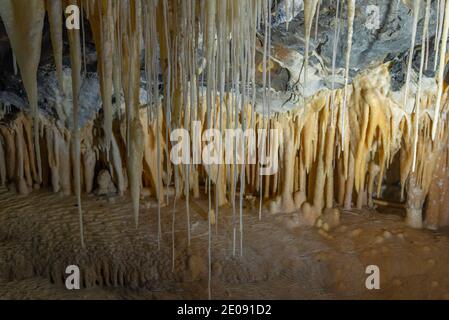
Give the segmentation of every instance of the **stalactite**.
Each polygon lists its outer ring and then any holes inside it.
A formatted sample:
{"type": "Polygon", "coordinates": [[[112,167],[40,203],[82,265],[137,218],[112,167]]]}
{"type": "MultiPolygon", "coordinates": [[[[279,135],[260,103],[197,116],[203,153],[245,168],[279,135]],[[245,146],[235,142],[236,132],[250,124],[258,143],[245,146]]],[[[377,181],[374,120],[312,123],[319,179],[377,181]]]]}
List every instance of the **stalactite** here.
{"type": "MultiPolygon", "coordinates": [[[[163,12],[162,17],[163,17],[162,30],[160,30],[160,41],[161,59],[165,65],[166,70],[164,70],[163,74],[165,77],[165,93],[164,97],[165,115],[165,140],[168,141],[169,133],[171,129],[172,93],[173,95],[172,87],[172,83],[173,79],[172,74],[172,63],[170,34],[169,15],[169,5],[167,0],[162,0],[162,7],[163,12]]],[[[166,163],[166,171],[168,175],[167,184],[168,186],[171,181],[171,168],[168,160],[166,163]]],[[[168,147],[166,150],[166,158],[169,159],[168,147]]],[[[167,204],[168,202],[168,192],[167,195],[167,204]]]]}
{"type": "Polygon", "coordinates": [[[91,194],[94,188],[95,168],[97,159],[96,154],[93,148],[93,137],[90,135],[93,131],[93,123],[89,123],[82,129],[81,136],[81,151],[82,170],[84,173],[82,177],[84,181],[84,189],[86,193],[91,194]]]}
{"type": "Polygon", "coordinates": [[[0,135],[0,186],[5,186],[6,184],[7,178],[6,161],[5,152],[2,140],[2,138],[0,135]]]}
{"type": "MultiPolygon", "coordinates": [[[[334,22],[336,24],[335,29],[333,41],[332,64],[332,77],[331,90],[334,91],[335,89],[336,62],[337,56],[337,51],[339,44],[341,26],[340,19],[340,0],[337,0],[336,5],[336,14],[334,22]]],[[[331,106],[332,110],[331,119],[331,123],[334,123],[335,105],[335,98],[333,93],[331,96],[331,106]]]]}
{"type": "Polygon", "coordinates": [[[71,150],[72,150],[70,133],[57,129],[54,131],[55,137],[54,136],[55,141],[56,147],[55,147],[58,152],[57,157],[59,158],[58,162],[58,166],[55,168],[59,171],[58,174],[60,181],[60,186],[62,194],[66,196],[71,195],[72,191],[72,175],[67,173],[72,172],[71,159],[71,150]]]}
{"type": "Polygon", "coordinates": [[[13,52],[12,56],[13,60],[13,67],[14,75],[18,76],[16,75],[18,75],[18,71],[17,60],[13,52]]]}
{"type": "Polygon", "coordinates": [[[345,191],[344,204],[344,209],[349,211],[352,207],[352,200],[354,184],[355,173],[354,162],[354,157],[352,153],[350,153],[349,158],[348,177],[346,181],[345,191]]]}
{"type": "Polygon", "coordinates": [[[7,177],[9,181],[13,181],[15,177],[16,154],[15,149],[16,148],[14,140],[13,132],[10,128],[4,127],[0,127],[1,132],[5,143],[6,159],[6,161],[7,177]]]}
{"type": "Polygon", "coordinates": [[[24,156],[24,149],[23,132],[23,128],[20,123],[19,123],[16,129],[15,140],[16,150],[17,154],[16,158],[17,160],[16,179],[17,189],[18,193],[24,195],[28,195],[30,191],[26,183],[24,175],[24,167],[25,163],[24,156]]]}
{"type": "Polygon", "coordinates": [[[135,118],[131,124],[130,133],[132,137],[131,142],[130,153],[131,155],[128,160],[128,174],[130,181],[130,190],[133,201],[134,215],[134,220],[137,228],[139,221],[139,206],[141,185],[142,169],[142,162],[144,150],[144,142],[143,129],[139,118],[135,118]]]}
{"type": "Polygon", "coordinates": [[[336,134],[336,126],[334,120],[331,115],[330,121],[332,121],[327,131],[325,151],[324,153],[325,159],[324,167],[326,178],[326,208],[330,209],[334,207],[334,165],[335,147],[334,143],[336,134]]]}
{"type": "Polygon", "coordinates": [[[56,70],[60,87],[60,90],[64,90],[63,85],[63,40],[62,5],[62,0],[46,0],[46,7],[48,15],[50,26],[50,32],[52,43],[54,57],[56,70]]]}
{"type": "Polygon", "coordinates": [[[117,188],[120,195],[123,195],[126,189],[126,185],[123,167],[123,163],[118,144],[115,135],[113,134],[111,142],[111,149],[110,151],[112,155],[111,157],[114,171],[115,172],[117,188]]]}
{"type": "MultiPolygon", "coordinates": [[[[421,111],[421,104],[422,82],[423,73],[425,62],[425,58],[426,44],[425,37],[423,36],[421,48],[421,57],[419,73],[418,85],[415,104],[415,133],[413,153],[413,162],[412,169],[413,173],[416,169],[417,161],[417,148],[419,133],[419,127],[421,111]]],[[[429,25],[430,13],[430,1],[426,1],[425,19],[424,24],[423,30],[423,34],[427,33],[429,25]]]]}
{"type": "Polygon", "coordinates": [[[445,10],[445,5],[446,1],[444,0],[438,0],[437,7],[437,13],[436,34],[435,38],[434,47],[435,54],[434,59],[434,71],[436,71],[438,66],[439,58],[438,60],[440,49],[441,37],[443,29],[445,10]]]}
{"type": "MultiPolygon", "coordinates": [[[[205,33],[206,37],[206,56],[208,67],[208,73],[206,98],[207,108],[207,127],[212,129],[212,122],[211,124],[212,115],[211,113],[213,97],[211,92],[213,83],[213,59],[215,48],[214,42],[215,40],[215,32],[216,24],[215,20],[216,0],[209,0],[206,5],[207,14],[205,24],[206,22],[206,29],[205,33]]],[[[209,205],[208,214],[208,295],[209,301],[212,297],[211,289],[212,269],[212,264],[211,223],[211,193],[210,189],[211,183],[211,178],[209,174],[208,179],[209,205]]]]}
{"type": "MultiPolygon", "coordinates": [[[[267,66],[269,54],[268,39],[268,18],[269,12],[268,7],[271,3],[271,0],[270,0],[265,8],[263,6],[263,16],[265,23],[264,31],[263,54],[262,68],[263,94],[263,121],[264,125],[269,123],[265,121],[266,115],[266,111],[268,102],[267,87],[267,66]]],[[[262,208],[263,198],[267,196],[267,192],[269,191],[269,187],[268,182],[265,186],[265,196],[263,196],[264,190],[263,177],[259,175],[259,195],[260,199],[259,204],[259,220],[262,220],[262,208]]],[[[263,147],[261,151],[260,156],[263,163],[266,158],[266,140],[261,143],[263,147]]],[[[268,181],[268,179],[265,180],[268,181]]]]}
{"type": "Polygon", "coordinates": [[[420,1],[418,0],[414,0],[413,9],[414,14],[413,15],[412,36],[410,50],[408,60],[407,71],[407,75],[405,85],[404,104],[404,108],[408,108],[407,107],[409,96],[409,91],[411,79],[412,66],[414,54],[416,37],[419,18],[420,8],[420,1]]]}
{"type": "Polygon", "coordinates": [[[58,143],[56,143],[55,130],[58,130],[53,127],[46,127],[45,130],[45,140],[47,145],[48,155],[48,164],[50,168],[51,176],[51,183],[54,193],[58,193],[60,190],[59,164],[59,156],[58,143]]]}
{"type": "Polygon", "coordinates": [[[37,190],[40,187],[39,182],[40,181],[39,176],[37,169],[36,160],[34,149],[33,130],[33,123],[26,117],[21,117],[24,133],[24,139],[25,141],[30,164],[30,168],[34,185],[30,185],[37,190]]]}
{"type": "MultiPolygon", "coordinates": [[[[81,76],[81,48],[80,33],[78,29],[68,30],[68,35],[70,47],[70,54],[72,74],[72,117],[73,115],[72,124],[72,133],[73,161],[74,165],[73,169],[75,194],[77,198],[80,231],[81,245],[84,249],[85,245],[84,241],[83,214],[81,200],[81,155],[81,147],[79,121],[79,107],[80,109],[79,101],[81,85],[82,81],[81,76]]],[[[66,4],[79,5],[78,0],[67,0],[66,4]]]]}
{"type": "Polygon", "coordinates": [[[283,150],[283,154],[284,162],[283,166],[285,169],[283,176],[282,183],[282,194],[273,201],[270,205],[270,211],[272,214],[277,213],[290,213],[300,208],[295,204],[293,193],[294,193],[293,187],[294,167],[294,159],[295,155],[294,148],[293,128],[285,122],[284,124],[282,124],[286,126],[282,129],[283,134],[283,138],[281,143],[281,147],[283,150]]]}
{"type": "MultiPolygon", "coordinates": [[[[449,225],[449,212],[446,204],[448,200],[447,196],[448,172],[447,168],[448,160],[448,151],[447,147],[442,147],[438,152],[435,168],[431,179],[432,181],[429,192],[427,203],[425,210],[425,228],[432,230],[436,230],[440,227],[449,225]]],[[[440,142],[447,145],[448,135],[440,142]]]]}
{"type": "Polygon", "coordinates": [[[368,179],[368,185],[367,189],[368,199],[368,205],[371,209],[373,206],[373,197],[375,180],[378,175],[380,172],[380,167],[376,164],[374,162],[370,162],[369,168],[368,179]]]}
{"type": "Polygon", "coordinates": [[[114,31],[115,9],[113,4],[108,4],[107,1],[98,1],[94,2],[88,2],[89,8],[89,18],[98,55],[98,73],[99,75],[103,107],[104,119],[105,144],[108,149],[111,143],[112,135],[113,114],[112,103],[113,77],[113,61],[115,44],[114,41],[114,31]]]}
{"type": "Polygon", "coordinates": [[[316,14],[315,31],[315,43],[318,39],[319,27],[319,20],[321,8],[322,0],[319,0],[317,5],[316,14]]]}
{"type": "Polygon", "coordinates": [[[31,154],[35,154],[34,153],[33,147],[29,148],[32,139],[30,138],[31,134],[31,127],[29,132],[27,129],[27,122],[25,117],[21,117],[19,124],[21,139],[21,143],[23,151],[23,167],[24,175],[27,186],[30,191],[34,188],[34,182],[37,177],[35,170],[33,170],[34,158],[31,157],[31,154]]]}
{"type": "Polygon", "coordinates": [[[353,34],[355,10],[355,0],[347,0],[347,13],[348,17],[347,18],[348,34],[346,51],[345,60],[345,83],[343,103],[343,109],[341,113],[341,122],[342,140],[343,138],[342,145],[342,150],[345,151],[345,141],[344,141],[346,134],[346,115],[348,94],[347,90],[349,79],[350,60],[351,56],[353,38],[353,34]]]}
{"type": "Polygon", "coordinates": [[[133,212],[135,225],[138,226],[139,220],[139,207],[141,186],[143,151],[143,144],[144,140],[139,114],[140,66],[141,24],[140,1],[134,1],[130,2],[124,1],[122,4],[121,18],[128,22],[126,26],[122,26],[122,37],[128,40],[128,43],[122,43],[122,85],[124,89],[125,102],[126,106],[126,136],[128,152],[127,153],[128,158],[127,163],[130,190],[133,203],[133,212]]]}
{"type": "MultiPolygon", "coordinates": [[[[115,108],[119,111],[121,106],[122,100],[122,81],[121,76],[122,60],[121,62],[122,54],[121,31],[120,27],[121,25],[120,13],[120,8],[119,1],[114,1],[114,19],[113,23],[115,27],[114,32],[114,38],[113,59],[112,73],[113,79],[113,89],[115,101],[115,108]]],[[[120,110],[118,113],[118,118],[122,117],[120,110]]],[[[113,137],[110,138],[113,139],[113,137]]]]}
{"type": "Polygon", "coordinates": [[[45,3],[41,0],[2,0],[0,3],[0,15],[7,31],[13,51],[20,69],[23,82],[26,91],[33,116],[34,122],[34,140],[38,171],[40,181],[42,180],[41,157],[40,150],[39,133],[38,99],[37,76],[37,71],[40,59],[41,51],[42,33],[45,15],[45,3]]]}
{"type": "Polygon", "coordinates": [[[311,32],[314,18],[317,8],[319,0],[310,0],[308,1],[304,1],[304,15],[305,37],[305,43],[304,66],[304,89],[307,85],[307,77],[309,58],[309,51],[311,32]]]}
{"type": "Polygon", "coordinates": [[[444,9],[445,13],[441,39],[440,38],[441,44],[439,62],[438,73],[437,77],[438,83],[438,87],[437,98],[435,107],[433,124],[432,129],[432,140],[435,140],[438,128],[443,93],[444,79],[444,72],[446,65],[446,57],[447,43],[449,32],[449,2],[446,0],[444,9]]]}

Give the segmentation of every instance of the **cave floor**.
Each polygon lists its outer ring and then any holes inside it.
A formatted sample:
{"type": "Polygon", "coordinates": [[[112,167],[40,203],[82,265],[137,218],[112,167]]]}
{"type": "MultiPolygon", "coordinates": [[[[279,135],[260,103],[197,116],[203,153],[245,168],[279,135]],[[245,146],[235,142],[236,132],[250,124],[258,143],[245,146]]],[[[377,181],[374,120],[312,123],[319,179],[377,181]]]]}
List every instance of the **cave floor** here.
{"type": "MultiPolygon", "coordinates": [[[[191,246],[187,247],[186,206],[183,200],[162,209],[160,250],[158,246],[157,204],[150,200],[142,200],[139,228],[134,227],[130,200],[126,197],[100,197],[92,195],[83,197],[86,249],[80,247],[76,198],[39,191],[27,196],[19,196],[0,188],[0,299],[208,299],[208,245],[207,199],[197,200],[191,208],[191,246]],[[82,290],[68,291],[64,284],[65,267],[76,264],[81,270],[82,290]],[[173,210],[175,210],[174,238],[172,232],[173,210]],[[173,268],[173,243],[175,260],[173,268]]],[[[340,226],[328,233],[319,232],[314,228],[292,228],[291,215],[270,215],[264,211],[263,219],[259,222],[258,210],[247,203],[243,219],[243,256],[240,256],[239,210],[236,211],[236,256],[233,257],[233,237],[232,208],[220,208],[218,226],[212,225],[212,275],[211,290],[213,299],[449,299],[449,230],[445,229],[437,232],[408,229],[397,209],[384,209],[381,213],[368,210],[343,212],[340,226]],[[380,290],[366,290],[365,283],[367,278],[366,269],[370,264],[380,267],[380,290]]]]}

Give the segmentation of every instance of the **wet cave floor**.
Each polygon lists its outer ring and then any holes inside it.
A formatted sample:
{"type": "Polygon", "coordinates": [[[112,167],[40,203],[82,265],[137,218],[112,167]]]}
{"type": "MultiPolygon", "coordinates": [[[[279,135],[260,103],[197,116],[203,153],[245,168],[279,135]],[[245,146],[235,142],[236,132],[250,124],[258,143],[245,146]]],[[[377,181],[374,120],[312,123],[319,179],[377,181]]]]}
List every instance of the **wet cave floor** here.
{"type": "MultiPolygon", "coordinates": [[[[44,189],[23,197],[0,188],[0,299],[208,299],[208,243],[207,198],[194,201],[190,208],[191,228],[191,246],[187,245],[186,201],[180,201],[162,209],[160,248],[158,248],[158,213],[156,201],[142,200],[139,228],[135,229],[129,197],[101,197],[92,195],[83,197],[84,222],[86,249],[80,247],[77,207],[75,197],[52,194],[44,189]],[[65,268],[70,265],[76,265],[81,269],[82,290],[70,291],[64,287],[65,268]],[[173,210],[175,210],[175,221],[173,234],[173,210]]],[[[401,212],[396,209],[383,209],[382,213],[368,210],[343,212],[340,226],[327,233],[314,228],[292,227],[290,215],[270,215],[264,211],[260,222],[257,208],[251,208],[251,203],[247,201],[243,219],[243,256],[240,251],[239,210],[236,211],[236,241],[234,258],[233,227],[233,212],[231,207],[220,209],[218,223],[212,226],[212,298],[217,299],[449,299],[449,228],[437,232],[408,229],[402,221],[401,212]],[[367,290],[365,284],[367,278],[366,269],[371,264],[380,268],[380,290],[367,290]]]]}

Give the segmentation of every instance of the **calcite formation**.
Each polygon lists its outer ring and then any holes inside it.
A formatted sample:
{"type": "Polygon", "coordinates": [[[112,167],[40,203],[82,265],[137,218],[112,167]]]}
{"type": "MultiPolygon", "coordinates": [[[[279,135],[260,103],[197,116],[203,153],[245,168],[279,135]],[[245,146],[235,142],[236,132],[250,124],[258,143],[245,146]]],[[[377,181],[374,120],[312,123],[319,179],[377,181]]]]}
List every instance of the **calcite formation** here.
{"type": "MultiPolygon", "coordinates": [[[[449,21],[449,2],[440,0],[434,56],[437,71],[434,78],[424,73],[429,64],[431,0],[407,2],[413,15],[412,36],[405,84],[401,90],[394,90],[391,77],[393,61],[381,61],[350,76],[357,4],[354,0],[338,1],[336,18],[346,17],[346,42],[336,30],[332,68],[324,67],[316,49],[310,47],[313,23],[326,3],[304,0],[304,54],[272,46],[271,32],[273,15],[271,0],[190,1],[180,0],[0,0],[0,16],[7,32],[28,99],[28,105],[17,105],[15,111],[3,110],[0,125],[0,183],[24,195],[40,188],[51,188],[54,192],[77,196],[79,219],[79,232],[84,246],[82,194],[96,191],[100,195],[129,193],[132,199],[134,224],[138,227],[142,189],[156,198],[160,221],[161,207],[170,204],[169,191],[174,187],[176,199],[199,198],[201,189],[207,189],[209,236],[223,204],[232,206],[234,218],[233,252],[243,253],[243,204],[246,197],[259,197],[261,218],[264,207],[272,214],[296,213],[298,226],[316,226],[327,232],[339,225],[341,209],[373,207],[375,198],[381,198],[385,175],[396,157],[400,157],[400,177],[407,214],[406,223],[414,228],[435,228],[449,221],[442,194],[447,179],[448,131],[447,123],[448,93],[444,78],[449,21]],[[177,142],[171,140],[171,132],[185,128],[204,150],[212,140],[198,142],[206,129],[216,129],[223,138],[225,129],[255,130],[255,149],[244,143],[240,150],[236,143],[219,158],[249,159],[255,150],[257,163],[237,163],[191,164],[198,155],[189,151],[184,155],[188,163],[172,164],[170,155],[177,142]],[[83,30],[71,29],[64,36],[62,15],[68,5],[79,6],[89,24],[96,50],[99,85],[102,104],[99,118],[80,123],[80,97],[86,57],[83,30]],[[71,95],[70,124],[38,110],[37,74],[41,53],[42,32],[46,14],[48,16],[59,95],[71,95]],[[279,66],[288,69],[291,77],[289,87],[303,98],[290,100],[288,108],[279,107],[271,85],[272,75],[279,66]],[[338,41],[345,44],[343,81],[335,85],[338,41]],[[268,154],[279,157],[279,170],[270,175],[260,175],[263,161],[268,154]],[[71,75],[70,87],[64,79],[64,37],[67,37],[71,75]],[[418,75],[412,68],[416,41],[421,44],[418,75]],[[275,139],[261,133],[265,129],[277,129],[281,134],[275,139]],[[316,85],[332,74],[332,86],[316,85]],[[427,198],[428,215],[424,222],[422,209],[427,198]],[[199,136],[194,134],[194,123],[200,123],[199,136]],[[141,104],[142,85],[147,99],[141,104]],[[262,88],[257,85],[256,77],[262,77],[262,88]],[[418,24],[423,11],[425,16],[422,26],[418,24]]],[[[286,1],[284,9],[296,15],[295,6],[286,1]]],[[[187,205],[186,222],[190,240],[190,209],[187,205]]],[[[212,256],[209,237],[209,263],[212,256]]]]}

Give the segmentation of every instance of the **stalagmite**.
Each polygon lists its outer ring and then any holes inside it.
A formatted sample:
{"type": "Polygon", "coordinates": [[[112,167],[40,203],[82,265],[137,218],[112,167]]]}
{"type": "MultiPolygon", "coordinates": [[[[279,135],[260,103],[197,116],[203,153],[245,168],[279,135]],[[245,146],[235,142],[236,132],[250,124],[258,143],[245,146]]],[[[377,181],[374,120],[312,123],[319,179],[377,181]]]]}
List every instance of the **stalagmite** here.
{"type": "MultiPolygon", "coordinates": [[[[425,210],[425,228],[432,230],[436,230],[440,227],[447,226],[449,223],[449,212],[447,204],[448,200],[447,192],[448,190],[448,175],[449,171],[447,167],[448,161],[448,152],[443,148],[439,152],[436,161],[436,165],[431,179],[432,181],[429,192],[427,203],[425,210]]],[[[447,136],[443,141],[447,141],[447,136]]]]}
{"type": "Polygon", "coordinates": [[[413,173],[409,179],[408,188],[408,194],[406,207],[407,211],[407,216],[406,221],[407,225],[413,228],[421,229],[423,226],[422,214],[422,210],[425,198],[425,193],[422,189],[418,184],[416,175],[413,173]]]}
{"type": "Polygon", "coordinates": [[[96,157],[95,153],[91,150],[87,150],[82,156],[83,160],[84,174],[84,181],[85,185],[84,190],[85,188],[86,193],[90,193],[93,191],[94,183],[95,171],[96,157]]]}
{"type": "Polygon", "coordinates": [[[295,154],[293,150],[294,146],[293,128],[288,125],[283,129],[283,141],[284,165],[285,171],[283,179],[282,188],[282,194],[270,203],[270,211],[272,214],[279,213],[290,213],[300,208],[295,203],[293,193],[294,159],[295,154]]]}

